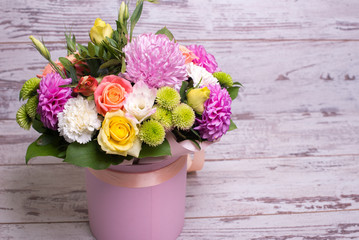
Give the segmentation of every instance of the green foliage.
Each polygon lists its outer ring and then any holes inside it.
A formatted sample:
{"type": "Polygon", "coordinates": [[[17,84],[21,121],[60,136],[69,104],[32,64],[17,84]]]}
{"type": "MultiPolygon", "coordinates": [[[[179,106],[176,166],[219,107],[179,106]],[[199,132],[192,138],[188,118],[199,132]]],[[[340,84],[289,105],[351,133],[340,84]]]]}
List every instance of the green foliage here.
{"type": "Polygon", "coordinates": [[[93,140],[85,144],[80,144],[76,142],[70,144],[66,151],[66,157],[63,161],[69,163],[82,167],[87,167],[99,170],[108,168],[111,165],[116,165],[121,163],[125,159],[130,159],[130,157],[126,157],[117,155],[107,154],[101,150],[97,142],[98,141],[93,140]]]}
{"type": "Polygon", "coordinates": [[[166,138],[162,144],[155,147],[152,147],[144,143],[142,143],[142,146],[141,151],[139,155],[139,158],[152,157],[156,157],[167,156],[171,155],[171,148],[169,143],[166,138]]]}
{"type": "Polygon", "coordinates": [[[173,34],[165,27],[156,32],[156,35],[161,34],[163,34],[167,36],[170,41],[172,41],[174,38],[173,34]]]}
{"type": "Polygon", "coordinates": [[[233,121],[232,120],[231,118],[230,123],[229,130],[227,131],[231,131],[237,129],[237,127],[233,121]]]}
{"type": "Polygon", "coordinates": [[[186,91],[188,87],[189,83],[186,81],[182,81],[182,83],[179,94],[180,94],[181,100],[181,102],[185,102],[186,98],[186,91]]]}
{"type": "Polygon", "coordinates": [[[227,89],[228,92],[232,100],[233,100],[238,96],[239,88],[241,87],[231,87],[227,89]]]}
{"type": "Polygon", "coordinates": [[[27,150],[25,160],[26,158],[26,165],[29,161],[29,160],[35,157],[42,156],[52,156],[56,157],[61,158],[62,154],[62,153],[66,148],[67,144],[62,137],[58,136],[57,132],[53,134],[51,133],[43,133],[37,140],[30,144],[27,150]]]}

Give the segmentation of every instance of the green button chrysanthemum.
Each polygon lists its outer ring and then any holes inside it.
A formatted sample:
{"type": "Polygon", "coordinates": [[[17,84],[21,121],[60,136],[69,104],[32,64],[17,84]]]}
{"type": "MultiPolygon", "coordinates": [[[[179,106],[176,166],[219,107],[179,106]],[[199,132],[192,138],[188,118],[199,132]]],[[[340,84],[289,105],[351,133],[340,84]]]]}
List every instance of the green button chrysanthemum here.
{"type": "Polygon", "coordinates": [[[31,97],[36,95],[37,94],[37,90],[39,87],[40,79],[38,78],[32,78],[28,80],[23,84],[23,85],[20,91],[20,95],[19,96],[20,100],[25,100],[31,97]]]}
{"type": "Polygon", "coordinates": [[[223,86],[227,87],[231,87],[233,86],[233,82],[232,78],[229,74],[222,72],[216,72],[212,74],[214,75],[213,76],[218,79],[219,83],[223,86]]]}
{"type": "Polygon", "coordinates": [[[171,130],[172,126],[172,115],[171,111],[161,107],[157,105],[155,105],[156,111],[155,113],[151,115],[151,118],[157,121],[164,127],[166,131],[171,130]]]}
{"type": "Polygon", "coordinates": [[[160,106],[169,110],[171,110],[177,106],[180,102],[180,98],[181,100],[179,93],[174,89],[170,87],[166,86],[161,88],[157,91],[156,101],[160,106]]]}
{"type": "Polygon", "coordinates": [[[39,102],[38,99],[38,95],[36,95],[28,99],[27,103],[25,105],[25,109],[28,116],[32,119],[34,119],[36,114],[37,107],[39,102]]]}
{"type": "Polygon", "coordinates": [[[151,120],[145,121],[142,125],[139,132],[139,136],[141,140],[150,146],[154,147],[159,145],[162,144],[165,138],[165,132],[164,128],[159,122],[152,119],[151,120]]]}
{"type": "Polygon", "coordinates": [[[188,105],[183,103],[181,103],[173,110],[172,115],[172,121],[175,127],[176,127],[182,130],[186,130],[190,129],[193,125],[195,120],[195,113],[193,109],[188,105]]]}
{"type": "Polygon", "coordinates": [[[21,127],[27,130],[29,130],[31,126],[32,122],[32,120],[28,114],[26,112],[26,108],[24,103],[19,109],[16,114],[16,121],[19,125],[21,127]]]}

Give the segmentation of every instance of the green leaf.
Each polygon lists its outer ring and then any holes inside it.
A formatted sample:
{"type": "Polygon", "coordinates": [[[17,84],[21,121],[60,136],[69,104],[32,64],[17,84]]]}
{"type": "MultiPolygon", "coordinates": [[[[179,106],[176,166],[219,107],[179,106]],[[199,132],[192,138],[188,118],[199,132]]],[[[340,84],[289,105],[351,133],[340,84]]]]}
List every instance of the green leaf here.
{"type": "Polygon", "coordinates": [[[36,117],[33,119],[32,126],[36,131],[40,133],[44,133],[46,130],[46,129],[41,121],[36,118],[38,117],[36,117]]]}
{"type": "Polygon", "coordinates": [[[183,81],[181,86],[180,91],[181,102],[184,102],[186,98],[186,90],[189,84],[187,81],[183,81]]]}
{"type": "Polygon", "coordinates": [[[232,100],[233,100],[238,96],[238,92],[240,87],[231,87],[227,89],[228,92],[232,100]]]}
{"type": "Polygon", "coordinates": [[[122,57],[121,68],[121,73],[125,73],[126,71],[126,66],[125,57],[122,57]]]}
{"type": "Polygon", "coordinates": [[[140,18],[141,14],[142,14],[143,4],[143,0],[138,0],[140,1],[137,1],[136,7],[131,16],[130,21],[131,25],[130,26],[130,41],[132,41],[132,36],[134,28],[136,24],[140,18]]]}
{"type": "Polygon", "coordinates": [[[25,158],[26,160],[26,165],[29,161],[29,160],[35,157],[42,156],[51,156],[58,157],[61,152],[63,152],[64,145],[59,144],[59,141],[49,138],[46,135],[48,134],[42,134],[37,140],[30,144],[27,150],[25,158]],[[39,140],[41,144],[40,146],[39,144],[39,140]],[[43,143],[47,142],[46,143],[46,144],[43,143]]]}
{"type": "Polygon", "coordinates": [[[191,139],[190,139],[189,140],[194,143],[199,150],[201,150],[200,144],[195,140],[191,139]]]}
{"type": "Polygon", "coordinates": [[[152,147],[144,143],[142,143],[142,147],[141,151],[139,155],[139,158],[152,157],[168,156],[171,155],[171,150],[169,142],[168,142],[166,138],[162,144],[155,147],[152,147]]]}
{"type": "Polygon", "coordinates": [[[88,50],[82,45],[78,43],[77,45],[78,45],[79,52],[82,57],[87,57],[85,56],[89,55],[88,50]]]}
{"type": "Polygon", "coordinates": [[[166,35],[169,39],[171,42],[174,38],[174,37],[170,30],[169,30],[165,27],[156,32],[156,35],[161,34],[162,34],[166,35]]]}
{"type": "Polygon", "coordinates": [[[70,144],[67,149],[66,153],[66,157],[63,161],[82,167],[89,167],[98,170],[104,169],[108,168],[111,164],[117,164],[121,163],[124,159],[128,159],[128,158],[118,155],[107,154],[100,149],[96,141],[92,141],[85,144],[80,144],[76,142],[70,144]]]}
{"type": "Polygon", "coordinates": [[[121,63],[121,61],[117,59],[110,59],[110,60],[104,63],[98,68],[103,69],[113,66],[120,65],[121,63]]]}
{"type": "Polygon", "coordinates": [[[233,82],[233,85],[237,85],[243,87],[243,85],[239,82],[233,82]]]}
{"type": "Polygon", "coordinates": [[[232,120],[231,118],[230,123],[229,130],[227,131],[231,131],[237,129],[237,127],[233,121],[232,120]]]}
{"type": "Polygon", "coordinates": [[[96,53],[95,48],[92,42],[88,42],[88,49],[89,55],[90,57],[94,57],[96,53]]]}
{"type": "Polygon", "coordinates": [[[65,88],[71,87],[72,88],[77,86],[79,84],[75,83],[73,84],[61,85],[58,87],[65,88]]]}

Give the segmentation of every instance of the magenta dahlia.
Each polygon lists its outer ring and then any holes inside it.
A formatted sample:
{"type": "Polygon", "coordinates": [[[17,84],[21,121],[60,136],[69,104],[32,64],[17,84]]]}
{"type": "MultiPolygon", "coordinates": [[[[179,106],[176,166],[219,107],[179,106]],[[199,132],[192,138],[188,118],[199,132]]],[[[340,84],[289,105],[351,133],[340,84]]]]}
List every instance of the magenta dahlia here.
{"type": "Polygon", "coordinates": [[[126,70],[127,72],[126,77],[133,82],[143,81],[151,88],[155,87],[158,88],[165,86],[176,87],[180,87],[183,81],[187,79],[185,63],[185,58],[180,50],[178,43],[171,41],[164,35],[155,35],[150,33],[148,34],[143,34],[132,40],[132,42],[126,45],[123,50],[126,55],[126,70]]]}
{"type": "Polygon", "coordinates": [[[57,114],[63,111],[64,106],[67,101],[71,96],[72,91],[71,88],[64,88],[59,86],[64,85],[71,84],[72,80],[70,79],[64,79],[57,73],[49,73],[40,81],[40,85],[37,91],[39,95],[39,102],[38,106],[37,111],[41,116],[41,120],[45,127],[53,130],[57,130],[57,125],[58,121],[57,114]]]}
{"type": "Polygon", "coordinates": [[[210,97],[204,104],[204,111],[201,119],[196,118],[196,125],[197,125],[194,129],[199,131],[200,134],[203,139],[207,139],[209,141],[213,141],[218,139],[222,137],[228,130],[230,125],[231,105],[232,101],[228,92],[226,89],[221,89],[219,84],[208,85],[210,92],[210,97]]]}
{"type": "Polygon", "coordinates": [[[208,53],[202,45],[190,45],[186,47],[193,52],[198,58],[193,60],[193,63],[204,68],[209,72],[212,73],[221,71],[218,67],[218,65],[214,56],[213,55],[208,53]]]}

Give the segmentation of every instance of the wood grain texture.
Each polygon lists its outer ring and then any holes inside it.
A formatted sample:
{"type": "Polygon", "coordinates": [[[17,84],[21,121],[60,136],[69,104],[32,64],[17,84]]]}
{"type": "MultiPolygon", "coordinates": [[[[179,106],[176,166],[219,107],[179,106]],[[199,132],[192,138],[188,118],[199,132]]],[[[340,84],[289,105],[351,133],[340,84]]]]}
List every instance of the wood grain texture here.
{"type": "MultiPolygon", "coordinates": [[[[180,239],[359,239],[359,233],[359,83],[359,19],[357,13],[359,2],[354,0],[324,0],[302,1],[287,0],[265,1],[260,0],[246,1],[231,0],[219,1],[191,0],[180,1],[162,0],[160,5],[147,4],[135,33],[154,32],[166,25],[182,44],[201,44],[215,56],[221,68],[246,86],[232,105],[232,113],[238,130],[229,133],[219,142],[207,149],[207,161],[202,172],[188,174],[185,225],[180,239]]],[[[73,31],[80,41],[88,41],[88,32],[97,16],[113,25],[120,2],[116,0],[101,1],[59,0],[1,0],[0,8],[0,239],[66,239],[93,240],[89,227],[83,169],[62,163],[59,159],[47,157],[34,159],[29,166],[24,165],[24,156],[28,144],[39,136],[33,131],[27,132],[15,125],[15,113],[21,104],[18,100],[18,93],[23,82],[41,71],[47,62],[30,46],[29,35],[43,37],[54,59],[64,55],[64,30],[73,31]]]]}
{"type": "MultiPolygon", "coordinates": [[[[349,239],[354,239],[359,238],[359,211],[352,212],[341,212],[315,213],[288,215],[255,216],[231,218],[232,217],[214,218],[185,219],[185,223],[184,228],[178,240],[191,240],[206,239],[210,240],[237,239],[260,240],[291,239],[316,239],[320,240],[349,239]]],[[[87,222],[80,222],[76,223],[54,223],[44,224],[40,223],[32,224],[0,224],[0,231],[4,240],[22,240],[33,239],[46,240],[50,238],[53,240],[72,239],[77,240],[96,240],[92,236],[87,222]]]]}
{"type": "MultiPolygon", "coordinates": [[[[359,157],[324,157],[290,158],[245,160],[214,162],[206,162],[203,171],[188,176],[188,182],[186,204],[186,218],[230,217],[234,218],[259,215],[288,214],[296,213],[353,210],[359,209],[359,198],[357,187],[359,157]]],[[[70,165],[38,165],[34,166],[0,166],[0,224],[13,223],[87,221],[87,209],[84,174],[84,170],[70,165]]]]}
{"type": "MultiPolygon", "coordinates": [[[[251,1],[228,0],[224,1],[189,0],[184,1],[162,0],[160,4],[154,5],[146,4],[142,17],[136,29],[136,33],[155,32],[165,25],[172,31],[178,39],[306,39],[359,39],[359,22],[356,16],[359,2],[351,0],[344,0],[339,3],[334,0],[292,1],[288,0],[264,1],[259,0],[251,1]]],[[[80,40],[88,40],[88,32],[97,16],[114,26],[114,19],[117,19],[117,14],[121,1],[113,0],[107,0],[105,5],[100,1],[91,0],[74,2],[70,0],[60,1],[50,1],[34,0],[30,1],[12,0],[2,0],[0,10],[0,31],[3,35],[0,42],[27,42],[28,35],[44,36],[46,41],[59,41],[63,39],[63,31],[70,30],[75,33],[80,40]]]]}

